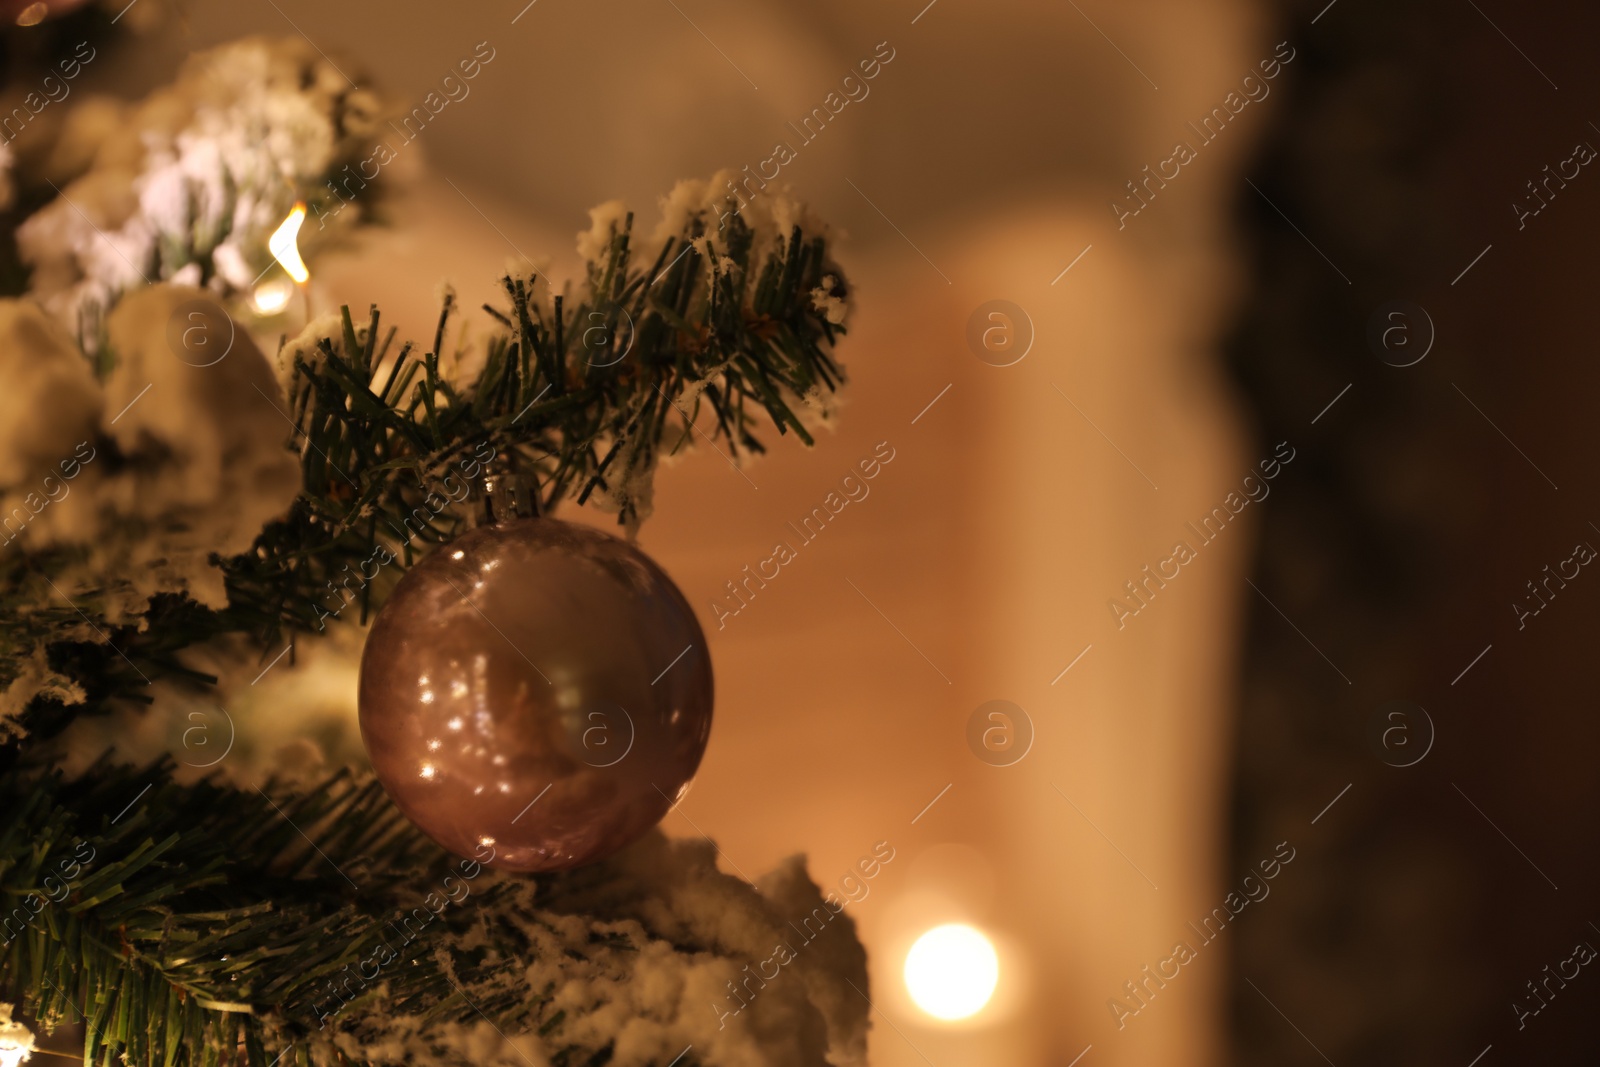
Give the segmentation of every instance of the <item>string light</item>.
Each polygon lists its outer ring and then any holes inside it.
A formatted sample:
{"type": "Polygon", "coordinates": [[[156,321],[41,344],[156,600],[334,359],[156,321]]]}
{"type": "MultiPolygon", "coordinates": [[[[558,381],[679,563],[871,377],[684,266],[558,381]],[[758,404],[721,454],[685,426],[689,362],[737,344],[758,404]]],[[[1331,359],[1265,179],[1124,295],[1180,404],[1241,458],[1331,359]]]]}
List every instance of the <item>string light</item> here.
{"type": "Polygon", "coordinates": [[[17,1067],[28,1059],[34,1050],[34,1035],[25,1025],[12,1019],[13,1004],[0,1003],[0,1067],[17,1067]]]}
{"type": "MultiPolygon", "coordinates": [[[[305,203],[297,202],[288,215],[268,239],[268,249],[295,284],[304,285],[309,279],[309,271],[301,256],[297,242],[299,232],[306,216],[305,203]]],[[[265,316],[275,315],[287,308],[295,293],[295,286],[284,278],[276,277],[262,282],[255,286],[250,296],[251,305],[258,314],[265,316]]]]}
{"type": "Polygon", "coordinates": [[[255,289],[251,297],[252,306],[261,315],[274,315],[284,310],[290,302],[294,293],[294,286],[282,277],[261,282],[255,289]]]}
{"type": "Polygon", "coordinates": [[[309,271],[301,257],[297,244],[297,237],[306,216],[306,205],[301,202],[295,204],[290,213],[269,238],[267,247],[296,283],[305,283],[309,278],[309,271]]]}

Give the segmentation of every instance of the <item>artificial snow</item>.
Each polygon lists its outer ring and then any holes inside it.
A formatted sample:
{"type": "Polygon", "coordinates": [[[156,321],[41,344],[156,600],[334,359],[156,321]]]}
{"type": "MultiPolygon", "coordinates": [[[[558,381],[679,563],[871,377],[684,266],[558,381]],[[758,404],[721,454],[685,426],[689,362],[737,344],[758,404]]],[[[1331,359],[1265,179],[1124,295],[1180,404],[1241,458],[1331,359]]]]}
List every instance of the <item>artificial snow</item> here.
{"type": "Polygon", "coordinates": [[[622,231],[628,212],[626,204],[620,200],[610,200],[589,210],[590,228],[578,235],[576,249],[578,256],[585,262],[602,263],[606,260],[613,237],[622,231]]]}
{"type": "MultiPolygon", "coordinates": [[[[248,551],[264,525],[287,511],[301,489],[299,460],[288,444],[292,432],[278,383],[254,341],[211,304],[188,306],[203,296],[198,290],[160,284],[138,290],[119,303],[105,323],[112,366],[102,384],[64,330],[30,300],[0,300],[0,368],[9,383],[0,398],[0,536],[31,553],[60,549],[70,562],[40,592],[44,608],[92,594],[100,615],[113,626],[138,622],[156,593],[181,593],[215,609],[228,604],[221,572],[209,559],[248,551]],[[172,338],[186,330],[202,330],[220,359],[203,367],[180,358],[172,338]]],[[[0,722],[9,721],[34,694],[77,698],[77,688],[44,668],[38,649],[30,650],[36,669],[26,670],[0,694],[0,722]]],[[[104,635],[86,624],[84,640],[104,640],[104,635]]]]}
{"type": "Polygon", "coordinates": [[[309,1050],[314,1064],[332,1064],[334,1050],[378,1064],[527,1066],[548,1064],[563,1048],[576,1050],[565,1062],[578,1063],[609,1047],[609,1067],[662,1067],[681,1058],[709,1067],[865,1067],[869,1009],[866,959],[850,918],[842,913],[810,944],[792,926],[825,904],[797,856],[753,886],[718,870],[716,845],[707,840],[673,842],[655,832],[599,865],[560,876],[485,875],[485,883],[512,883],[506,896],[468,898],[461,906],[495,908],[481,921],[528,943],[526,949],[499,962],[488,978],[462,985],[463,996],[474,1004],[511,995],[551,998],[536,1014],[545,1023],[564,1013],[548,1032],[491,1025],[475,1014],[463,1022],[427,1022],[353,1004],[337,1017],[342,1024],[313,1036],[309,1050]],[[769,978],[750,977],[780,942],[794,946],[794,961],[769,978]],[[732,1013],[734,984],[745,991],[745,1008],[732,1013]]]}
{"type": "Polygon", "coordinates": [[[379,103],[370,91],[353,88],[332,64],[301,38],[241,40],[191,57],[175,82],[132,106],[95,101],[82,116],[67,120],[47,160],[51,168],[88,167],[16,230],[21,257],[32,267],[31,292],[89,351],[97,347],[100,319],[124,291],[170,276],[190,262],[209,263],[208,287],[222,297],[247,289],[271,262],[266,240],[297,200],[334,195],[319,187],[341,159],[354,159],[378,129],[379,103]]]}

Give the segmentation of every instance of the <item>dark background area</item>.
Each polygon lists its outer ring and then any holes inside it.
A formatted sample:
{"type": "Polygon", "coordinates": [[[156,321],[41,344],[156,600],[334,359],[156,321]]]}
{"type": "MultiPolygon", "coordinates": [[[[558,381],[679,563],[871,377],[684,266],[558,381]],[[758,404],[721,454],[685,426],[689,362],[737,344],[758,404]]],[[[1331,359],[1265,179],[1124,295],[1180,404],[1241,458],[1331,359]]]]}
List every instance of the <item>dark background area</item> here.
{"type": "Polygon", "coordinates": [[[1583,3],[1477,9],[1468,1],[1374,6],[1342,2],[1320,13],[1299,3],[1283,16],[1305,56],[1251,179],[1309,234],[1352,284],[1330,285],[1330,263],[1250,189],[1238,199],[1253,275],[1249,305],[1228,349],[1263,439],[1306,438],[1309,461],[1268,510],[1253,580],[1283,614],[1258,597],[1252,604],[1237,741],[1234,859],[1244,865],[1282,840],[1318,839],[1282,903],[1242,923],[1231,996],[1236,1064],[1456,1064],[1591,1064],[1600,1048],[1595,1022],[1600,979],[1588,965],[1521,1023],[1513,1004],[1536,1008],[1526,983],[1543,980],[1583,943],[1600,946],[1593,839],[1598,814],[1593,642],[1600,624],[1600,583],[1586,567],[1520,628],[1513,606],[1580,544],[1600,545],[1595,468],[1594,249],[1598,177],[1585,166],[1521,226],[1512,206],[1582,143],[1600,147],[1593,111],[1598,10],[1583,3]],[[1385,365],[1365,341],[1369,317],[1393,299],[1422,305],[1438,332],[1429,356],[1410,368],[1385,365]],[[1431,752],[1411,767],[1387,766],[1372,731],[1380,706],[1395,699],[1421,705],[1437,733],[1431,752]],[[1349,383],[1349,392],[1307,431],[1307,421],[1349,383]]]}

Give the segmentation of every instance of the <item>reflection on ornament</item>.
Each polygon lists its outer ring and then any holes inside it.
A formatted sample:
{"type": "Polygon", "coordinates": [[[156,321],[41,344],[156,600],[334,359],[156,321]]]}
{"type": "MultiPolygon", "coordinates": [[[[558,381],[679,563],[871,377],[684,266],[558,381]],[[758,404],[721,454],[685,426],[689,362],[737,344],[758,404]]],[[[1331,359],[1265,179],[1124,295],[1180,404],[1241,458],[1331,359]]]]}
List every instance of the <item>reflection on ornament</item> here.
{"type": "Polygon", "coordinates": [[[587,527],[539,517],[479,527],[421,561],[403,577],[372,626],[362,659],[359,700],[361,731],[378,778],[407,817],[446,849],[513,871],[557,870],[593,862],[619,849],[653,827],[677,800],[698,766],[710,732],[713,679],[704,636],[684,596],[654,562],[627,542],[587,527]]]}
{"type": "Polygon", "coordinates": [[[927,931],[915,943],[907,955],[904,967],[904,979],[911,998],[925,1013],[942,1020],[956,1020],[970,1017],[984,1008],[993,994],[999,975],[998,957],[989,939],[977,929],[964,924],[946,924],[927,931]]]}
{"type": "Polygon", "coordinates": [[[28,1060],[34,1048],[34,1035],[25,1025],[12,1019],[13,1004],[0,1003],[0,1067],[15,1067],[28,1060]]]}
{"type": "Polygon", "coordinates": [[[265,316],[275,315],[286,308],[294,294],[294,287],[287,279],[275,278],[263,282],[256,286],[252,294],[251,303],[256,312],[265,316]]]}
{"type": "Polygon", "coordinates": [[[296,283],[305,283],[309,278],[309,271],[304,262],[297,246],[297,237],[306,216],[306,208],[303,201],[295,204],[290,213],[269,238],[268,247],[275,258],[284,268],[296,283]]]}

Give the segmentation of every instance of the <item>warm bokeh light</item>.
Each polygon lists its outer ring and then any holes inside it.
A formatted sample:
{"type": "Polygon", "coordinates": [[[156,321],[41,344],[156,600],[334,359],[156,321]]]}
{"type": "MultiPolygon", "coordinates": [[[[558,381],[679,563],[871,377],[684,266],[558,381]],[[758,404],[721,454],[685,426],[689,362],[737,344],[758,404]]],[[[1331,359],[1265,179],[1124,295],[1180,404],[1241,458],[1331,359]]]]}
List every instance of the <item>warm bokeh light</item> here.
{"type": "Polygon", "coordinates": [[[298,250],[297,237],[306,215],[306,209],[304,203],[296,203],[290,213],[269,238],[268,246],[271,253],[297,283],[305,283],[309,278],[309,272],[298,250]]]}
{"type": "Polygon", "coordinates": [[[261,315],[274,315],[284,310],[292,298],[294,290],[290,283],[281,278],[266,280],[258,285],[252,293],[251,302],[254,309],[261,315]]]}
{"type": "Polygon", "coordinates": [[[909,994],[918,1007],[930,1015],[943,1020],[958,1020],[974,1015],[987,1005],[995,989],[999,974],[998,956],[990,940],[979,930],[964,924],[946,924],[927,931],[914,944],[906,956],[904,976],[909,994]]]}
{"type": "Polygon", "coordinates": [[[17,1067],[29,1060],[35,1048],[33,1035],[26,1026],[11,1020],[11,1005],[0,1005],[0,1067],[17,1067]]]}

